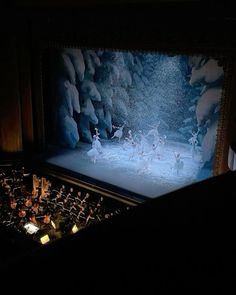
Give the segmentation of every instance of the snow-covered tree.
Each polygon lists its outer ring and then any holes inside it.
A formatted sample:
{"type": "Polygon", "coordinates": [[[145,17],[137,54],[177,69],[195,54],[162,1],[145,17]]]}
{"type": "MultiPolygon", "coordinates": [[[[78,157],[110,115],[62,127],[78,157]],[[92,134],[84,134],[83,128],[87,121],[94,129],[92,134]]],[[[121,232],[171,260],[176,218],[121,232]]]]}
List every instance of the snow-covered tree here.
{"type": "MultiPolygon", "coordinates": [[[[125,57],[128,53],[109,51],[104,51],[100,54],[101,66],[97,69],[94,77],[102,98],[102,104],[98,105],[97,113],[100,119],[98,126],[99,131],[102,138],[107,138],[107,131],[110,135],[112,130],[112,125],[120,125],[124,124],[127,120],[128,115],[129,111],[129,96],[126,90],[131,86],[132,82],[131,73],[130,75],[129,69],[126,63],[129,59],[125,57]]],[[[129,58],[131,58],[131,53],[129,53],[129,58]]]]}
{"type": "Polygon", "coordinates": [[[112,100],[113,94],[112,83],[112,79],[109,68],[110,69],[109,65],[108,65],[103,62],[99,68],[97,68],[94,78],[96,85],[101,97],[101,103],[96,105],[96,113],[99,119],[99,121],[97,127],[100,133],[100,137],[106,139],[107,137],[107,132],[111,133],[112,129],[112,109],[113,105],[112,100]]]}
{"type": "MultiPolygon", "coordinates": [[[[65,48],[60,50],[56,50],[52,59],[52,89],[53,102],[57,109],[66,109],[72,123],[61,123],[63,127],[62,133],[68,129],[65,124],[73,125],[71,131],[76,141],[92,142],[92,137],[94,133],[94,128],[98,128],[101,138],[110,138],[113,133],[112,126],[121,126],[125,123],[124,134],[130,129],[134,131],[141,130],[145,131],[160,122],[160,131],[169,133],[168,138],[186,140],[197,121],[197,116],[204,115],[201,111],[201,104],[196,105],[196,98],[199,93],[196,87],[191,86],[187,78],[189,69],[193,69],[193,64],[203,65],[202,61],[197,58],[191,61],[191,67],[187,62],[187,58],[183,56],[170,56],[156,53],[122,52],[107,50],[98,50],[65,48]],[[193,114],[198,114],[194,118],[193,114]]],[[[65,114],[58,114],[54,116],[54,130],[58,130],[59,122],[64,122],[65,114]]],[[[190,83],[203,80],[202,75],[195,69],[190,83]]],[[[73,148],[78,144],[64,138],[63,144],[73,148]]],[[[57,135],[57,140],[60,144],[61,140],[57,135]]],[[[211,82],[209,76],[206,81],[211,82]]],[[[210,63],[212,68],[214,63],[210,63]]]]}
{"type": "Polygon", "coordinates": [[[75,148],[80,138],[78,132],[77,125],[73,117],[75,111],[78,115],[80,113],[79,94],[76,87],[64,78],[60,78],[62,79],[58,79],[55,85],[57,90],[55,93],[56,97],[54,100],[54,105],[55,109],[53,121],[54,127],[54,138],[58,141],[63,145],[75,148]]]}
{"type": "MultiPolygon", "coordinates": [[[[187,120],[188,110],[191,104],[189,100],[193,95],[193,91],[186,78],[188,73],[187,58],[183,56],[170,56],[161,54],[153,53],[144,54],[136,53],[133,60],[138,66],[134,67],[132,73],[133,84],[129,90],[131,109],[134,112],[132,118],[128,118],[132,121],[131,125],[139,128],[137,129],[146,129],[150,126],[155,126],[157,121],[161,121],[160,128],[163,132],[169,132],[169,138],[185,140],[188,138],[181,135],[181,131],[178,134],[179,128],[184,127],[183,118],[187,120]]],[[[193,123],[188,122],[192,129],[193,123]]]]}
{"type": "Polygon", "coordinates": [[[210,176],[213,166],[213,161],[215,149],[218,117],[220,109],[220,101],[222,97],[222,85],[224,73],[223,68],[219,63],[217,59],[202,57],[204,56],[194,56],[189,59],[189,64],[192,68],[191,69],[190,85],[194,87],[199,87],[199,84],[202,88],[196,107],[196,115],[198,126],[205,129],[205,133],[202,140],[202,156],[203,166],[202,173],[200,173],[199,178],[203,177],[210,176]],[[210,168],[207,174],[203,172],[205,167],[210,168]]]}
{"type": "Polygon", "coordinates": [[[72,48],[65,48],[63,51],[70,59],[74,67],[74,70],[77,75],[79,81],[83,81],[84,77],[85,67],[84,59],[82,53],[80,49],[72,48]]]}

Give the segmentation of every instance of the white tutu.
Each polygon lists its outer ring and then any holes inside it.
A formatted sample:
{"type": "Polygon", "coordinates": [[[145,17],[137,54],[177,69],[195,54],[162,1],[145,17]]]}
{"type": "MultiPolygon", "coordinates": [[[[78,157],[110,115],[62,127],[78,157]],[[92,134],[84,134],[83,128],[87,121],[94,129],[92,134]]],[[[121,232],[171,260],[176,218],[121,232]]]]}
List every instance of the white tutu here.
{"type": "Polygon", "coordinates": [[[88,157],[94,162],[96,162],[97,158],[98,158],[99,154],[98,150],[95,148],[90,149],[87,153],[88,157]]]}

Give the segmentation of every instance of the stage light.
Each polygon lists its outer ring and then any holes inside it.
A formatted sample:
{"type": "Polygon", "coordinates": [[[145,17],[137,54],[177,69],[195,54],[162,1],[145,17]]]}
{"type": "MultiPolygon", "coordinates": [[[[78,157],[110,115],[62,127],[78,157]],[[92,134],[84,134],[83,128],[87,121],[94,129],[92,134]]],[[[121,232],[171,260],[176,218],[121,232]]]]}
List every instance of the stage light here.
{"type": "Polygon", "coordinates": [[[48,243],[50,240],[49,236],[47,234],[43,236],[40,238],[41,243],[44,244],[48,243]]]}
{"type": "Polygon", "coordinates": [[[79,231],[79,229],[76,224],[72,227],[72,233],[75,233],[79,231]]]}
{"type": "Polygon", "coordinates": [[[24,225],[24,229],[25,228],[27,233],[29,234],[33,234],[37,232],[39,229],[39,227],[38,227],[32,223],[27,223],[24,225]]]}

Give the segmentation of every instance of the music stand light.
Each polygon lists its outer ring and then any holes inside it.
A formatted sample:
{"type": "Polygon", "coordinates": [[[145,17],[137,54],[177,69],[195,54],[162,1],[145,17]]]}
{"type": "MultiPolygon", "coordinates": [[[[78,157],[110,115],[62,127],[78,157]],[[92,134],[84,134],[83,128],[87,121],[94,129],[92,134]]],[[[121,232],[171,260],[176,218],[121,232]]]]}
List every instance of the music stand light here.
{"type": "Polygon", "coordinates": [[[49,236],[47,234],[43,236],[40,238],[41,243],[44,244],[48,243],[50,240],[49,236]]]}
{"type": "Polygon", "coordinates": [[[79,231],[79,229],[75,223],[74,226],[72,228],[72,233],[75,233],[79,231]]]}

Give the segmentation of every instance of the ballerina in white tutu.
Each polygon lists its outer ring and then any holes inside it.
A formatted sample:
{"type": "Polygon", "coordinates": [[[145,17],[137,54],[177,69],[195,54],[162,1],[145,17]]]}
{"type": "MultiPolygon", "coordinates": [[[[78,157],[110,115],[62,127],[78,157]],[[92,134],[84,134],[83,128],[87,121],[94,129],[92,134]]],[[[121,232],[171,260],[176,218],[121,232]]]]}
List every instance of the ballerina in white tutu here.
{"type": "Polygon", "coordinates": [[[176,153],[176,152],[174,153],[175,157],[175,163],[174,168],[176,172],[176,173],[179,177],[181,171],[182,171],[184,166],[184,162],[181,160],[181,156],[180,153],[176,153]]]}
{"type": "Polygon", "coordinates": [[[115,125],[111,126],[116,129],[119,129],[117,130],[116,130],[111,138],[112,139],[116,137],[118,138],[119,142],[120,142],[121,137],[122,139],[123,133],[123,129],[125,125],[124,123],[122,126],[113,126],[115,125]]]}
{"type": "Polygon", "coordinates": [[[96,148],[99,153],[101,154],[102,152],[102,146],[100,140],[99,134],[100,136],[100,134],[97,128],[95,128],[95,132],[97,133],[93,136],[92,148],[96,148]]]}
{"type": "Polygon", "coordinates": [[[99,133],[97,128],[95,128],[95,130],[96,134],[94,136],[93,134],[92,149],[90,149],[87,153],[87,154],[93,163],[96,163],[97,160],[102,153],[102,146],[100,142],[99,133]]]}
{"type": "Polygon", "coordinates": [[[192,155],[193,160],[195,156],[196,155],[198,142],[198,138],[199,128],[197,132],[193,131],[192,130],[192,134],[191,132],[192,136],[189,140],[190,145],[193,147],[191,149],[192,155]]]}

